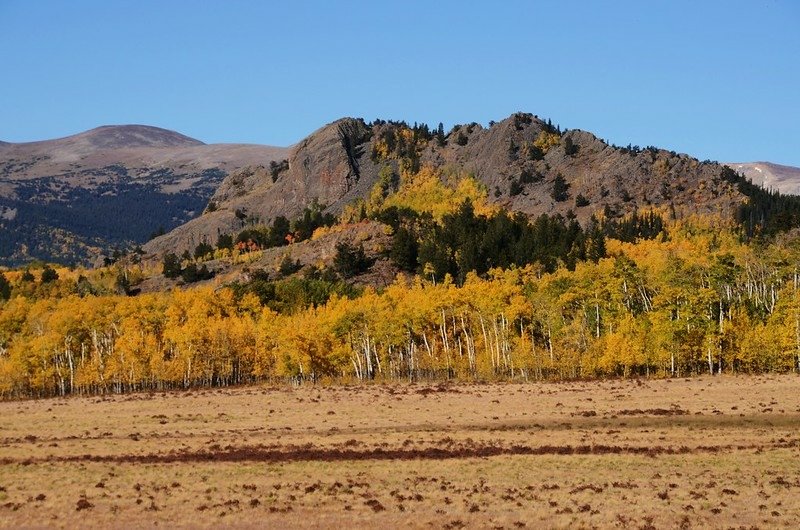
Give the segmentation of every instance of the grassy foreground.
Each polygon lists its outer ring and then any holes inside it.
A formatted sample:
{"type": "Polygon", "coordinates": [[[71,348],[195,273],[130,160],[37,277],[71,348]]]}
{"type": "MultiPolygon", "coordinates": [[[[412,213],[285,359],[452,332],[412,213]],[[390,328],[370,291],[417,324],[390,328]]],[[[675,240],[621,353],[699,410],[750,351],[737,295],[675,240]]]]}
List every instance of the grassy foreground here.
{"type": "Polygon", "coordinates": [[[481,384],[274,388],[261,387],[0,403],[0,527],[236,526],[241,527],[376,527],[461,528],[618,527],[623,528],[796,527],[800,519],[800,397],[797,375],[493,385],[481,384]]]}

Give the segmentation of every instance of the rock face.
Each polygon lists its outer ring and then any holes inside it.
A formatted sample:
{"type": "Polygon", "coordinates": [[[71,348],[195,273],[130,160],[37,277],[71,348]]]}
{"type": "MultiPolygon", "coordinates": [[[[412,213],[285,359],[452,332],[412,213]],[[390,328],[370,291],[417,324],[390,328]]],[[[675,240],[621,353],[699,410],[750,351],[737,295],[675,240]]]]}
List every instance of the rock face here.
{"type": "MultiPolygon", "coordinates": [[[[574,212],[582,221],[607,207],[614,216],[652,207],[673,207],[679,214],[690,213],[729,212],[742,198],[732,185],[719,179],[721,168],[718,164],[703,164],[691,157],[653,148],[620,148],[607,144],[589,132],[578,130],[567,131],[558,138],[551,136],[553,143],[539,160],[537,154],[526,154],[526,148],[544,135],[551,135],[555,132],[542,120],[528,114],[516,114],[486,129],[479,126],[465,129],[466,145],[460,146],[451,142],[438,152],[445,164],[454,164],[474,173],[487,187],[492,200],[512,210],[531,215],[574,212]],[[553,196],[554,182],[560,174],[568,187],[562,201],[553,196]],[[575,202],[580,194],[585,201],[575,202]]],[[[432,147],[424,159],[436,160],[436,148],[432,147]]]]}
{"type": "MultiPolygon", "coordinates": [[[[419,163],[469,172],[486,186],[490,200],[511,210],[531,215],[573,212],[581,222],[600,212],[613,217],[653,207],[663,208],[678,216],[694,213],[731,213],[744,198],[733,184],[720,178],[722,166],[715,163],[704,163],[685,155],[654,148],[622,148],[610,145],[588,132],[573,129],[563,133],[532,114],[517,113],[487,128],[474,124],[458,126],[443,139],[431,135],[416,143],[413,152],[419,163]],[[556,180],[563,180],[567,188],[561,193],[553,193],[556,180]]],[[[397,170],[397,157],[376,156],[379,144],[389,137],[397,137],[404,124],[377,122],[369,124],[360,119],[344,118],[321,128],[293,147],[284,162],[243,169],[228,176],[211,199],[213,209],[147,244],[144,248],[149,253],[190,250],[202,241],[213,244],[221,233],[237,233],[248,222],[269,222],[280,214],[292,219],[315,200],[333,213],[339,213],[345,205],[358,198],[366,198],[377,181],[379,171],[387,164],[397,170]]]]}
{"type": "Polygon", "coordinates": [[[210,145],[169,130],[139,125],[101,127],[62,139],[23,143],[0,143],[0,265],[17,265],[33,258],[64,263],[90,263],[114,247],[124,248],[145,242],[154,231],[172,229],[201,214],[211,196],[228,173],[253,164],[264,164],[284,158],[286,149],[244,144],[224,144],[210,145]]]}
{"type": "Polygon", "coordinates": [[[268,222],[280,215],[293,219],[315,200],[327,206],[329,211],[339,212],[349,202],[368,193],[376,180],[379,166],[372,162],[368,153],[370,130],[362,120],[346,118],[323,127],[293,147],[284,162],[265,166],[244,168],[228,176],[211,199],[214,211],[206,211],[203,215],[148,243],[144,248],[145,252],[156,253],[190,250],[203,241],[214,244],[220,234],[233,233],[241,230],[246,222],[268,222]]]}
{"type": "Polygon", "coordinates": [[[728,163],[729,166],[736,171],[741,173],[753,183],[764,188],[776,190],[783,194],[800,195],[800,168],[776,164],[768,162],[751,162],[749,163],[728,163]]]}

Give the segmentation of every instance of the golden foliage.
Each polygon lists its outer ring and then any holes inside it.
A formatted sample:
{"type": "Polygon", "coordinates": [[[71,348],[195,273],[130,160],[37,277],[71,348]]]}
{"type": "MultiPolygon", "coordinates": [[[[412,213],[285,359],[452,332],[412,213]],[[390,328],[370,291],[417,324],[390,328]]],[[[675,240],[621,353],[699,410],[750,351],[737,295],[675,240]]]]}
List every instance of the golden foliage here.
{"type": "Polygon", "coordinates": [[[558,134],[545,131],[542,131],[534,141],[534,145],[541,150],[541,152],[546,154],[552,146],[553,147],[559,145],[561,140],[560,136],[558,134]]]}
{"type": "MultiPolygon", "coordinates": [[[[77,296],[64,287],[69,281],[59,279],[49,297],[15,296],[0,306],[0,395],[33,396],[236,384],[273,379],[417,379],[421,378],[516,379],[648,375],[687,375],[712,372],[752,372],[797,370],[800,359],[800,291],[794,266],[800,261],[800,247],[785,241],[757,251],[741,243],[732,231],[712,228],[714,221],[675,222],[666,241],[648,240],[636,244],[608,241],[609,257],[545,275],[535,264],[520,269],[492,270],[484,279],[470,273],[460,288],[448,280],[434,285],[418,277],[410,281],[400,278],[380,292],[368,289],[357,299],[333,297],[324,305],[282,314],[261,307],[255,295],[234,296],[232,289],[205,287],[129,297],[119,295],[77,296]]],[[[479,202],[482,196],[472,186],[447,188],[436,171],[425,169],[407,178],[393,204],[410,206],[439,215],[446,213],[413,189],[438,194],[437,202],[455,207],[466,193],[479,202]]]]}
{"type": "Polygon", "coordinates": [[[416,173],[405,171],[401,173],[401,181],[399,190],[382,200],[377,200],[375,204],[371,203],[369,207],[383,209],[391,207],[408,208],[418,212],[426,212],[431,214],[436,220],[440,220],[445,215],[455,212],[465,200],[470,200],[473,204],[477,215],[490,215],[496,208],[488,205],[486,189],[475,179],[471,176],[463,173],[455,173],[447,174],[431,166],[425,165],[416,173]]]}

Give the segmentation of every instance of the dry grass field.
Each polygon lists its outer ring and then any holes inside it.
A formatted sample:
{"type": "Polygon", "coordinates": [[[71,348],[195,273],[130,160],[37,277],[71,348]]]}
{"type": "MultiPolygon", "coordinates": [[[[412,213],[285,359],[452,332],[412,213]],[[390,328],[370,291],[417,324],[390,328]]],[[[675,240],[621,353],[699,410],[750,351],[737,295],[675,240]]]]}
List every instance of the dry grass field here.
{"type": "Polygon", "coordinates": [[[423,385],[275,388],[261,387],[0,403],[0,527],[195,527],[406,528],[737,528],[798,527],[800,516],[800,376],[763,376],[527,384],[423,385]]]}

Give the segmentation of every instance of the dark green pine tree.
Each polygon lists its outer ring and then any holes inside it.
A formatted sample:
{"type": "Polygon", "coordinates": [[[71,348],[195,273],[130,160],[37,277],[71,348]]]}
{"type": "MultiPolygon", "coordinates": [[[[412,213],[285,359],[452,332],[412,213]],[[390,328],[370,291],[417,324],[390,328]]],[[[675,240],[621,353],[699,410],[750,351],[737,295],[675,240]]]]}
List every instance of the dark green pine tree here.
{"type": "Polygon", "coordinates": [[[443,123],[440,122],[435,135],[437,143],[439,147],[444,147],[446,144],[446,140],[443,123]]]}
{"type": "Polygon", "coordinates": [[[554,181],[553,186],[551,193],[551,197],[557,202],[562,202],[568,199],[568,193],[569,185],[561,174],[559,172],[556,177],[554,181]]]}
{"type": "Polygon", "coordinates": [[[393,264],[400,269],[406,271],[411,272],[416,270],[418,265],[418,243],[413,233],[404,227],[399,227],[395,232],[390,253],[390,258],[393,264]]]}
{"type": "Polygon", "coordinates": [[[0,273],[0,300],[9,300],[11,293],[11,286],[4,274],[0,273]]]}
{"type": "Polygon", "coordinates": [[[181,264],[179,259],[177,255],[173,253],[168,253],[164,255],[162,263],[162,269],[163,275],[167,278],[177,278],[181,273],[181,264]]]}

